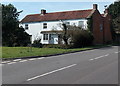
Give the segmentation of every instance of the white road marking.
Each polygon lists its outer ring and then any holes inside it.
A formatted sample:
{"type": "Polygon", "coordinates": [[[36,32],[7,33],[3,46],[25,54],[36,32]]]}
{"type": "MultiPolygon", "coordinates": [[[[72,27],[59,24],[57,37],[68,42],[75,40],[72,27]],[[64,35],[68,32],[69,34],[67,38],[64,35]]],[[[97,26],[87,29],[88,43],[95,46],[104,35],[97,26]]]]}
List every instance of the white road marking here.
{"type": "Polygon", "coordinates": [[[26,62],[28,60],[21,60],[23,61],[18,61],[21,62],[26,62]]]}
{"type": "Polygon", "coordinates": [[[57,56],[53,56],[49,57],[46,57],[46,59],[49,58],[55,58],[57,56]]]}
{"type": "Polygon", "coordinates": [[[117,53],[119,52],[114,52],[117,53]]]}
{"type": "Polygon", "coordinates": [[[108,56],[110,54],[107,54],[103,56],[108,56]]]}
{"type": "Polygon", "coordinates": [[[91,61],[94,60],[105,57],[109,55],[110,54],[105,54],[107,55],[103,55],[92,59],[88,59],[91,61]]]}
{"type": "Polygon", "coordinates": [[[74,64],[67,66],[53,71],[46,73],[45,73],[41,75],[39,75],[29,79],[26,80],[29,81],[42,77],[56,72],[59,71],[72,67],[78,64],[74,64]]]}
{"type": "Polygon", "coordinates": [[[101,56],[95,58],[93,59],[98,59],[104,57],[104,56],[105,55],[101,56]]]}
{"type": "Polygon", "coordinates": [[[15,61],[19,61],[23,59],[15,59],[17,60],[12,60],[15,61]]]}
{"type": "Polygon", "coordinates": [[[36,58],[39,59],[44,59],[46,57],[42,57],[40,58],[36,58]]]}
{"type": "Polygon", "coordinates": [[[120,51],[116,51],[118,52],[113,52],[117,54],[120,52],[120,51]]]}
{"type": "Polygon", "coordinates": [[[91,59],[89,60],[93,60],[95,59],[91,59]]]}
{"type": "Polygon", "coordinates": [[[2,63],[2,64],[11,62],[9,61],[0,62],[2,63]]]}
{"type": "Polygon", "coordinates": [[[17,62],[9,62],[11,63],[6,63],[9,64],[13,64],[17,62]]]}
{"type": "Polygon", "coordinates": [[[36,58],[32,58],[34,59],[27,59],[31,61],[33,60],[36,60],[36,58]]]}

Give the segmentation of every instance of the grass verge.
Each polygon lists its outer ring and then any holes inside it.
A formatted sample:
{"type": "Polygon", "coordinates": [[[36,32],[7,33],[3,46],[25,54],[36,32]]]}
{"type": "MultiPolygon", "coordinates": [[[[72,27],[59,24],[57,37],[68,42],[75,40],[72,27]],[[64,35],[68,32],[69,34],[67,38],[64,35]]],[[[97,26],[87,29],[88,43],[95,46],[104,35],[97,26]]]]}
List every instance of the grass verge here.
{"type": "Polygon", "coordinates": [[[105,47],[103,46],[93,46],[91,47],[82,48],[70,49],[63,49],[49,48],[33,48],[32,46],[32,49],[28,47],[2,47],[2,56],[3,60],[5,57],[6,59],[9,58],[15,58],[22,57],[37,56],[42,56],[49,55],[58,54],[70,52],[78,51],[90,49],[102,47],[105,47]]]}

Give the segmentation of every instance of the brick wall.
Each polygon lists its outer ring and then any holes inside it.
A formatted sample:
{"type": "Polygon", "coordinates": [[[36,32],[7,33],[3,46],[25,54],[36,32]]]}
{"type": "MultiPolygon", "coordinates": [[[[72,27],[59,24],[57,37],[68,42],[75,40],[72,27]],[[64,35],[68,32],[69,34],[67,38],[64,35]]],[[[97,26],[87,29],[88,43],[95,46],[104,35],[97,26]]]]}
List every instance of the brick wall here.
{"type": "Polygon", "coordinates": [[[93,30],[94,42],[92,43],[97,44],[101,44],[106,43],[112,41],[112,39],[110,27],[110,16],[108,15],[105,17],[101,16],[101,15],[98,10],[95,10],[95,11],[92,16],[93,20],[93,30]]]}
{"type": "Polygon", "coordinates": [[[104,29],[105,39],[105,43],[111,42],[112,40],[111,27],[111,21],[110,23],[111,19],[110,15],[106,15],[108,16],[104,17],[104,29]]]}
{"type": "Polygon", "coordinates": [[[92,17],[93,19],[93,32],[94,40],[94,44],[102,44],[103,42],[103,30],[100,30],[100,25],[104,23],[103,22],[101,15],[98,10],[95,10],[95,11],[92,17]]]}

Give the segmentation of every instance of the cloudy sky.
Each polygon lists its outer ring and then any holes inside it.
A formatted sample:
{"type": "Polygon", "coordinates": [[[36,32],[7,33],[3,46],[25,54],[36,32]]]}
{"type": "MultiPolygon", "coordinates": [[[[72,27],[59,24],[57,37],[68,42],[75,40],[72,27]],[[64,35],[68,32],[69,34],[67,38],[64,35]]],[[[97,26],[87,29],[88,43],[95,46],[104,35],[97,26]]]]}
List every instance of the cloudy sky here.
{"type": "Polygon", "coordinates": [[[51,1],[49,0],[49,3],[48,1],[44,2],[40,1],[41,0],[37,1],[37,0],[35,1],[29,0],[29,3],[28,0],[24,0],[24,2],[21,1],[23,0],[18,1],[20,0],[9,0],[9,2],[4,0],[5,1],[1,3],[5,4],[9,4],[10,3],[14,5],[18,10],[19,11],[23,10],[24,11],[20,14],[19,18],[20,20],[24,18],[26,15],[31,14],[36,14],[40,13],[41,8],[42,9],[46,9],[48,13],[51,12],[67,11],[72,10],[79,10],[88,9],[92,9],[92,5],[94,4],[98,4],[98,8],[102,14],[104,10],[104,6],[107,5],[108,5],[108,6],[114,2],[114,0],[110,0],[106,1],[107,0],[101,1],[102,0],[98,1],[97,0],[95,1],[93,0],[88,2],[88,0],[86,1],[84,0],[84,2],[82,1],[77,1],[77,0],[73,2],[73,0],[72,0],[68,2],[60,2],[63,0],[55,2],[54,2],[51,0],[51,1]]]}

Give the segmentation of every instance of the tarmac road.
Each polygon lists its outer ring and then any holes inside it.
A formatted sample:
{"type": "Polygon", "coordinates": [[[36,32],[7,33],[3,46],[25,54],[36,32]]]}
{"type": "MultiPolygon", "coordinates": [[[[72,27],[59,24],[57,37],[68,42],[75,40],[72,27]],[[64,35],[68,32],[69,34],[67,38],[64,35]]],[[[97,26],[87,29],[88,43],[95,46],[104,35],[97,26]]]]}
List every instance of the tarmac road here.
{"type": "Polygon", "coordinates": [[[4,64],[2,64],[2,75],[3,84],[118,84],[118,54],[120,51],[118,51],[118,47],[117,46],[113,46],[111,47],[97,49],[85,51],[74,53],[66,54],[55,56],[38,58],[28,59],[19,59],[11,61],[9,61],[4,64]]]}

